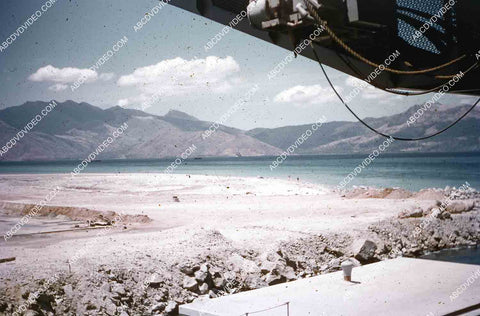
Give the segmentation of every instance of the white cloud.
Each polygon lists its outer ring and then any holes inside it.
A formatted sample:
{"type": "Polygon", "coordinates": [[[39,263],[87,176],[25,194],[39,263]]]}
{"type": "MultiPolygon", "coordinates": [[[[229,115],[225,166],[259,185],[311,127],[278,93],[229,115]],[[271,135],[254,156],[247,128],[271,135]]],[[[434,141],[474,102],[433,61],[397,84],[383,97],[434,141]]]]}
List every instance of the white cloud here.
{"type": "Polygon", "coordinates": [[[115,74],[113,73],[103,73],[99,75],[99,79],[104,81],[108,81],[114,78],[115,76],[115,74]]]}
{"type": "Polygon", "coordinates": [[[238,74],[240,67],[233,57],[229,56],[222,58],[213,56],[209,56],[204,59],[198,59],[188,60],[178,57],[173,59],[163,60],[156,64],[143,67],[136,69],[133,73],[122,76],[118,79],[117,84],[123,87],[129,86],[136,87],[140,95],[122,101],[131,103],[147,99],[153,95],[170,96],[190,94],[199,91],[207,91],[215,93],[221,93],[230,91],[239,79],[238,74]]]}
{"type": "Polygon", "coordinates": [[[60,91],[64,90],[68,88],[67,84],[71,84],[77,81],[81,78],[85,78],[84,83],[91,83],[97,81],[97,80],[108,81],[114,78],[115,74],[113,73],[102,73],[100,74],[93,70],[84,68],[84,69],[77,68],[73,67],[57,68],[51,65],[49,65],[40,68],[34,73],[27,78],[31,81],[38,82],[49,82],[56,83],[47,89],[54,91],[60,91]]]}
{"type": "Polygon", "coordinates": [[[62,91],[68,88],[68,85],[64,84],[56,84],[51,86],[47,89],[54,91],[62,91]]]}
{"type": "Polygon", "coordinates": [[[130,103],[128,99],[120,99],[120,101],[119,99],[117,103],[120,107],[124,107],[129,105],[129,103],[130,103]]]}
{"type": "Polygon", "coordinates": [[[70,67],[61,68],[57,68],[51,65],[47,65],[47,66],[39,68],[37,71],[28,77],[29,80],[37,82],[52,82],[65,84],[69,83],[73,83],[79,79],[85,76],[87,82],[92,82],[97,80],[98,76],[97,72],[89,69],[82,69],[70,67]]]}
{"type": "Polygon", "coordinates": [[[119,99],[117,102],[118,105],[124,107],[128,106],[132,106],[134,107],[139,106],[146,102],[147,102],[152,99],[153,95],[154,96],[158,94],[147,95],[145,94],[141,94],[136,96],[128,98],[123,99],[119,99]]]}
{"type": "Polygon", "coordinates": [[[385,103],[393,99],[399,99],[399,96],[396,96],[388,92],[386,92],[373,86],[362,80],[349,76],[345,81],[347,87],[351,87],[351,89],[347,89],[347,93],[350,93],[354,88],[358,87],[361,89],[357,96],[367,100],[376,100],[380,103],[385,103]]]}
{"type": "MultiPolygon", "coordinates": [[[[323,87],[318,84],[316,85],[306,86],[298,85],[286,90],[281,92],[275,96],[274,101],[280,103],[291,103],[296,106],[303,107],[318,104],[323,104],[335,101],[337,98],[333,90],[329,87],[323,87]]],[[[335,87],[339,92],[343,90],[341,87],[335,87]]]]}
{"type": "Polygon", "coordinates": [[[346,85],[351,87],[355,87],[359,86],[360,87],[365,84],[365,81],[359,79],[351,76],[348,76],[346,80],[345,81],[346,85]]]}

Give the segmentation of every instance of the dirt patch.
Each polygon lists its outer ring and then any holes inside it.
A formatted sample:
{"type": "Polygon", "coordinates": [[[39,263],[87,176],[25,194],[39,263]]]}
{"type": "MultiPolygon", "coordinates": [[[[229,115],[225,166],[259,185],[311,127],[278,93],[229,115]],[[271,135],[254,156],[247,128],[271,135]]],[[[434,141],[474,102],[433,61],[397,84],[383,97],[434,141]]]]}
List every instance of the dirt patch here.
{"type": "Polygon", "coordinates": [[[428,200],[442,200],[454,196],[462,199],[475,198],[479,197],[478,191],[472,189],[471,191],[465,192],[455,189],[445,188],[447,189],[433,189],[435,188],[424,189],[417,192],[413,192],[399,188],[385,188],[363,187],[354,187],[354,188],[341,192],[342,196],[351,199],[405,199],[428,200]]]}
{"type": "Polygon", "coordinates": [[[442,191],[444,190],[424,189],[426,190],[422,190],[415,194],[415,198],[419,200],[441,200],[445,199],[446,192],[442,191]]]}
{"type": "Polygon", "coordinates": [[[382,188],[382,189],[363,187],[358,187],[350,190],[344,194],[346,198],[355,199],[405,199],[413,197],[415,195],[411,192],[403,189],[393,188],[382,188]]]}
{"type": "MultiPolygon", "coordinates": [[[[98,221],[103,222],[114,223],[120,218],[123,224],[132,223],[142,223],[140,224],[148,223],[152,221],[147,215],[129,215],[119,214],[113,211],[99,211],[86,208],[61,206],[55,206],[45,205],[37,212],[37,216],[65,216],[74,221],[87,221],[96,222],[98,221]]],[[[34,212],[35,204],[26,204],[5,202],[1,204],[1,208],[6,215],[26,215],[34,212]]]]}

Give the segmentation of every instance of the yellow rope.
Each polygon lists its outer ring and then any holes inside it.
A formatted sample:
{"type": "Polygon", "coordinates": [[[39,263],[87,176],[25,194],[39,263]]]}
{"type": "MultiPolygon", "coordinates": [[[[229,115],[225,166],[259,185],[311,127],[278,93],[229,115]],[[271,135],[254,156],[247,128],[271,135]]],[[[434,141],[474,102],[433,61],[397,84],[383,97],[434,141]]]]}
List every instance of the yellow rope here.
{"type": "MultiPolygon", "coordinates": [[[[350,47],[345,43],[328,27],[327,22],[323,21],[318,14],[309,1],[305,0],[305,4],[306,4],[311,15],[315,18],[316,22],[323,26],[332,39],[334,40],[348,52],[357,58],[366,63],[374,67],[378,68],[380,65],[373,62],[365,58],[350,47]]],[[[466,57],[465,54],[457,58],[442,65],[437,66],[432,68],[422,70],[410,71],[404,71],[385,67],[386,71],[397,74],[407,74],[409,75],[422,74],[435,71],[444,68],[453,64],[466,57]]],[[[454,76],[444,76],[450,78],[454,76]]]]}

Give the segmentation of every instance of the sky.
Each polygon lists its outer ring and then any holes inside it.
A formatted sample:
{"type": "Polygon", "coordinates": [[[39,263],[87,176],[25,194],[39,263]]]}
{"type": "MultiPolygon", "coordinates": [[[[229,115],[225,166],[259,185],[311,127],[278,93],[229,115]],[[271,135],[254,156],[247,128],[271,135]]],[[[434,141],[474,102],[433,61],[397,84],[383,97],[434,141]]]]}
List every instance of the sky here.
{"type": "MultiPolygon", "coordinates": [[[[355,120],[334,95],[323,76],[317,63],[300,56],[285,67],[274,80],[267,80],[267,73],[288,55],[288,51],[234,30],[225,35],[214,47],[207,51],[203,48],[224,26],[170,5],[164,7],[136,32],[134,28],[147,11],[158,5],[158,1],[136,0],[58,0],[30,25],[25,25],[27,19],[45,4],[45,0],[1,0],[0,5],[0,45],[22,25],[26,26],[24,32],[0,52],[0,108],[19,105],[29,101],[73,100],[77,102],[86,102],[104,109],[118,105],[128,108],[144,107],[146,112],[162,116],[170,110],[180,110],[205,121],[216,121],[257,84],[259,90],[241,105],[239,110],[229,117],[225,125],[246,129],[261,127],[276,127],[311,123],[325,116],[327,121],[355,120]],[[103,63],[98,63],[100,57],[108,53],[110,57],[103,63]],[[84,82],[72,91],[72,87],[81,78],[85,78],[84,82]],[[123,38],[124,46],[113,46],[123,38]]],[[[400,113],[415,104],[426,102],[432,95],[417,97],[399,97],[368,87],[349,103],[361,117],[378,117],[400,113]]],[[[340,91],[346,95],[354,88],[355,79],[328,67],[327,71],[340,91]]],[[[447,104],[471,103],[471,98],[463,96],[446,96],[439,102],[447,104]]]]}

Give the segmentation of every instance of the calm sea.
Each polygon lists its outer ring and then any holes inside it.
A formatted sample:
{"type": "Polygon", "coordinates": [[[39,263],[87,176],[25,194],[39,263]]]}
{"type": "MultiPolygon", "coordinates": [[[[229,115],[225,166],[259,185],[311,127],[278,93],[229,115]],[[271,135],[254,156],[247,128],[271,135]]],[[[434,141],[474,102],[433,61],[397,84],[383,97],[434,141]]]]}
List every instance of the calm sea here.
{"type": "MultiPolygon", "coordinates": [[[[349,185],[361,185],[381,187],[400,187],[411,190],[418,190],[423,188],[453,186],[458,187],[468,181],[472,187],[480,189],[480,153],[437,153],[433,154],[386,154],[379,157],[364,170],[349,185]]],[[[276,169],[270,171],[270,164],[277,157],[248,157],[192,159],[186,161],[176,169],[175,173],[212,175],[221,176],[253,176],[274,177],[284,179],[292,178],[331,186],[335,186],[365,159],[366,155],[331,155],[327,156],[290,156],[276,169]]],[[[173,159],[163,159],[159,160],[103,160],[91,164],[82,172],[91,173],[140,173],[163,172],[166,167],[172,163],[173,159]]],[[[0,174],[25,173],[70,173],[79,161],[51,161],[49,162],[0,162],[0,174]]]]}
{"type": "Polygon", "coordinates": [[[435,260],[460,263],[480,265],[480,247],[476,248],[452,249],[447,249],[420,257],[424,259],[435,260]]]}

